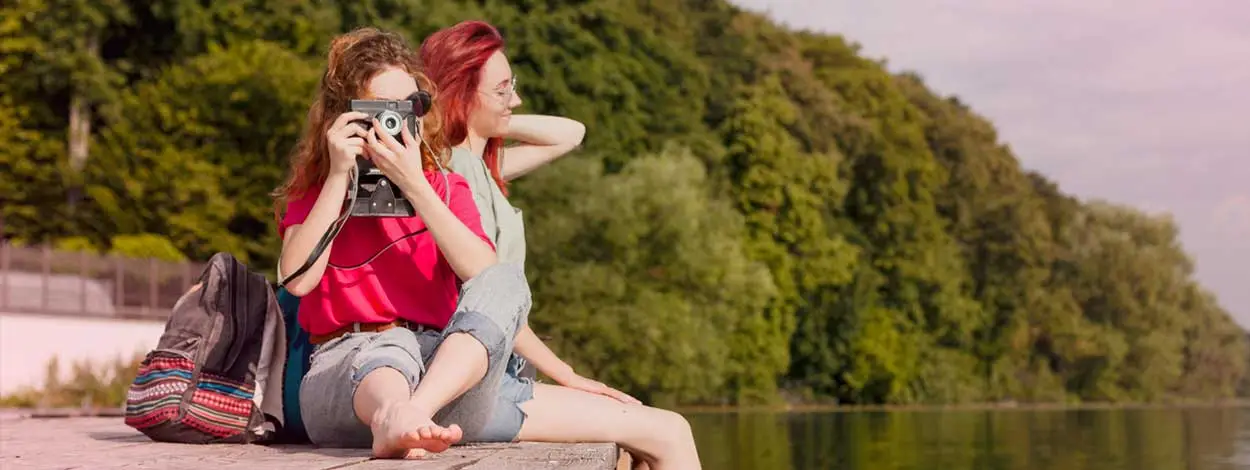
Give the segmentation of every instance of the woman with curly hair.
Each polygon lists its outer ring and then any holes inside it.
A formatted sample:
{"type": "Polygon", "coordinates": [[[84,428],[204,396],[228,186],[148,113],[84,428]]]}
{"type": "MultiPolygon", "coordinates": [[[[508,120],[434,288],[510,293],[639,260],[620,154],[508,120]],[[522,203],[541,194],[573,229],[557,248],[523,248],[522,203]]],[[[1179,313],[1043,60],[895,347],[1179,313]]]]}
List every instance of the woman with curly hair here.
{"type": "Polygon", "coordinates": [[[298,320],[316,346],[300,388],[300,407],[310,441],[323,447],[370,447],[376,457],[397,458],[430,451],[439,452],[464,439],[473,440],[482,434],[500,394],[500,385],[518,326],[525,323],[530,301],[528,285],[518,264],[498,264],[492,243],[483,231],[472,194],[463,177],[439,171],[435,158],[444,148],[436,106],[418,123],[408,122],[397,140],[366,113],[349,111],[353,99],[406,100],[421,105],[420,91],[437,94],[421,71],[412,45],[396,34],[365,28],[335,38],[330,46],[327,69],[308,113],[306,128],[293,154],[289,179],[275,193],[282,247],[278,276],[293,274],[308,260],[322,236],[340,219],[358,158],[372,162],[414,208],[411,217],[348,217],[332,242],[308,269],[285,283],[286,290],[301,298],[298,320]]]}

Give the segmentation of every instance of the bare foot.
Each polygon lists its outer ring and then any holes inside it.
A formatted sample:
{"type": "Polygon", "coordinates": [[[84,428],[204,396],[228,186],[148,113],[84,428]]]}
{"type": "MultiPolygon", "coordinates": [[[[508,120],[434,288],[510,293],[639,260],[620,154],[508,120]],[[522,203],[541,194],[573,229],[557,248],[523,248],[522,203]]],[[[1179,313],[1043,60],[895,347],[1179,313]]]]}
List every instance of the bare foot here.
{"type": "Polygon", "coordinates": [[[374,439],[372,449],[375,458],[403,458],[424,456],[426,452],[443,452],[464,437],[461,428],[455,424],[445,428],[434,423],[431,419],[432,414],[423,412],[408,402],[386,404],[377,410],[371,422],[371,429],[374,439]]]}

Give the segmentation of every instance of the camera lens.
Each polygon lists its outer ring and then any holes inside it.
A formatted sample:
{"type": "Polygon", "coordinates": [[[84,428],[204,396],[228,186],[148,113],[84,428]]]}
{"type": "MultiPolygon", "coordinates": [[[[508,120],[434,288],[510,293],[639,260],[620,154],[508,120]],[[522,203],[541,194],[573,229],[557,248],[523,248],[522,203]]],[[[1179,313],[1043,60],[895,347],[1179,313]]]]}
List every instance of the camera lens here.
{"type": "Polygon", "coordinates": [[[382,131],[392,135],[398,136],[401,132],[401,128],[403,120],[398,114],[393,111],[387,110],[381,113],[378,120],[382,127],[382,131]]]}

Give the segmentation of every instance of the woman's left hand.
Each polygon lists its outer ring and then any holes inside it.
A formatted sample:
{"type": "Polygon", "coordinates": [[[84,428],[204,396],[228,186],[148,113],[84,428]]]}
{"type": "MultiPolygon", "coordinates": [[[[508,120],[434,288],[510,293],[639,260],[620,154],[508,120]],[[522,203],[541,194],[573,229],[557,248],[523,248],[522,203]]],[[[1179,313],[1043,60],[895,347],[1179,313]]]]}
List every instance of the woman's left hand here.
{"type": "Polygon", "coordinates": [[[368,132],[367,143],[368,147],[367,154],[376,167],[395,184],[402,190],[408,191],[421,188],[420,184],[429,187],[429,182],[425,177],[421,160],[420,145],[410,132],[407,125],[402,126],[401,136],[403,143],[398,142],[393,136],[380,131],[381,126],[377,119],[373,119],[372,129],[368,132]]]}
{"type": "Polygon", "coordinates": [[[570,378],[560,383],[567,387],[580,390],[587,392],[606,396],[627,404],[642,404],[642,402],[631,396],[625,393],[608,386],[602,383],[574,373],[570,378]]]}

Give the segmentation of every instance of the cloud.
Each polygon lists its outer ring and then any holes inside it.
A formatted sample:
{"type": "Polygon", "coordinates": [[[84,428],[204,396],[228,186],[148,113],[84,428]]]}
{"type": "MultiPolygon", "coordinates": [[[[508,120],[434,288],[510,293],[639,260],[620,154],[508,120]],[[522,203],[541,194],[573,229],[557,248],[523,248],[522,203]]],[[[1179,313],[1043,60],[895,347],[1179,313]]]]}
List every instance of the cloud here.
{"type": "Polygon", "coordinates": [[[892,70],[917,70],[937,92],[957,95],[993,122],[1026,167],[1046,173],[1070,193],[1172,212],[1180,225],[1184,245],[1196,259],[1198,277],[1244,325],[1250,325],[1250,295],[1242,295],[1244,279],[1250,278],[1250,237],[1245,236],[1245,186],[1250,177],[1250,131],[1246,130],[1245,110],[1250,109],[1250,7],[1250,3],[1237,0],[1158,0],[1091,2],[1081,0],[1025,1],[976,0],[919,2],[898,0],[731,0],[743,7],[764,12],[794,27],[838,33],[861,45],[866,55],[885,59],[892,70]],[[1220,206],[1221,222],[1212,226],[1214,208],[1220,206]]]}

